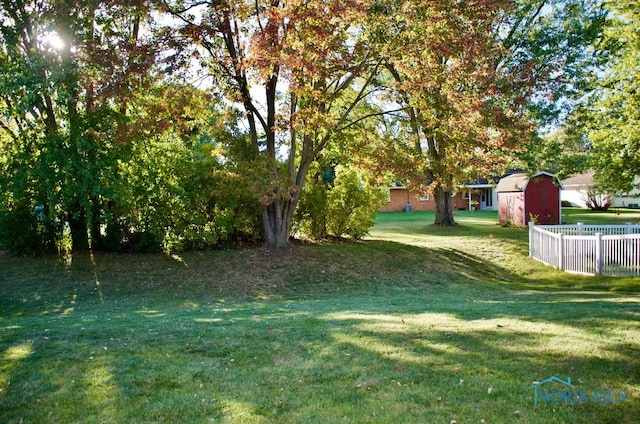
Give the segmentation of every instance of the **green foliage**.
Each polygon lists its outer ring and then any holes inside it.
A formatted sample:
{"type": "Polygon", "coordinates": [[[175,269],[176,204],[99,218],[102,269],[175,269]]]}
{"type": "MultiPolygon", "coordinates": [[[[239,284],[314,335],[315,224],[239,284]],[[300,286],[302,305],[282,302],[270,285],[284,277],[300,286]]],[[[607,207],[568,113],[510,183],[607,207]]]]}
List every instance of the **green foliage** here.
{"type": "Polygon", "coordinates": [[[310,173],[314,176],[307,182],[297,209],[295,224],[298,231],[317,239],[329,236],[338,237],[346,236],[357,238],[365,236],[375,223],[375,214],[386,198],[386,193],[378,187],[372,186],[364,174],[354,169],[339,165],[335,169],[335,176],[326,169],[321,169],[316,165],[315,172],[310,173]],[[332,174],[333,181],[328,181],[322,176],[332,174]]]}
{"type": "Polygon", "coordinates": [[[584,172],[588,169],[591,150],[590,144],[581,135],[571,131],[567,131],[560,129],[548,134],[533,137],[531,142],[527,144],[525,151],[518,155],[518,160],[514,162],[514,167],[527,169],[533,171],[547,171],[552,173],[562,179],[584,172]]]}
{"type": "Polygon", "coordinates": [[[116,228],[121,229],[118,243],[126,250],[141,251],[158,250],[179,251],[211,248],[221,245],[231,245],[242,241],[255,242],[261,238],[259,205],[243,178],[236,173],[231,160],[223,164],[221,154],[214,141],[205,139],[190,148],[174,137],[161,137],[132,148],[132,161],[122,164],[119,172],[127,185],[118,189],[119,200],[111,211],[110,222],[117,224],[116,228]]]}
{"type": "Polygon", "coordinates": [[[34,255],[55,253],[61,233],[61,222],[56,219],[56,211],[51,205],[46,194],[47,184],[45,179],[41,177],[42,165],[26,152],[19,150],[20,143],[16,142],[0,131],[0,248],[7,249],[17,255],[34,255]]]}
{"type": "Polygon", "coordinates": [[[583,94],[586,86],[596,77],[598,64],[607,59],[597,55],[595,46],[601,39],[603,28],[606,21],[607,11],[601,0],[517,0],[514,8],[507,12],[508,18],[505,45],[512,54],[504,58],[504,66],[516,77],[517,83],[529,87],[531,96],[527,99],[531,118],[541,125],[555,124],[562,121],[574,105],[573,102],[583,94]]]}
{"type": "Polygon", "coordinates": [[[0,216],[0,242],[17,254],[33,254],[53,251],[63,240],[62,225],[73,217],[86,225],[77,230],[90,237],[92,250],[140,252],[174,251],[209,248],[222,245],[234,245],[242,241],[255,242],[262,238],[259,205],[247,182],[252,176],[241,171],[250,168],[249,157],[242,146],[247,143],[243,135],[232,128],[233,124],[203,92],[192,87],[173,85],[159,85],[132,98],[129,107],[127,139],[118,143],[107,134],[117,132],[117,122],[97,119],[92,131],[102,134],[91,139],[78,137],[79,146],[67,147],[42,146],[41,151],[29,152],[20,138],[13,139],[6,137],[1,140],[4,154],[0,155],[0,198],[4,199],[0,216]],[[47,208],[46,221],[34,221],[33,208],[42,204],[47,208]],[[58,223],[47,231],[46,223],[58,223]]]}
{"type": "MultiPolygon", "coordinates": [[[[308,180],[298,217],[300,230],[317,238],[329,235],[360,237],[367,232],[379,196],[361,174],[343,169],[333,175],[329,166],[311,179],[305,177],[311,164],[329,156],[344,157],[357,151],[359,167],[394,172],[419,184],[432,181],[440,215],[453,220],[449,192],[472,175],[499,172],[510,152],[522,147],[532,117],[544,123],[543,115],[558,105],[553,96],[576,92],[590,68],[584,64],[592,50],[582,48],[598,36],[603,14],[595,2],[578,0],[518,1],[513,8],[509,1],[399,1],[351,2],[318,0],[213,2],[201,6],[208,19],[198,19],[181,0],[159,3],[138,1],[76,2],[0,0],[0,228],[0,245],[11,245],[15,252],[48,251],[63,242],[65,227],[75,250],[149,251],[198,249],[261,240],[272,246],[286,246],[301,186],[308,180]],[[215,80],[208,93],[171,79],[173,70],[195,62],[184,58],[190,52],[215,80]],[[45,221],[34,220],[33,210],[40,205],[47,210],[45,221]],[[156,15],[170,13],[182,23],[165,24],[156,15]],[[229,104],[242,105],[242,113],[226,110],[229,104]],[[527,101],[536,106],[525,115],[527,101]]],[[[552,140],[528,160],[537,164],[566,150],[568,142],[552,140]]],[[[564,158],[547,166],[577,167],[564,158]]]]}
{"type": "Polygon", "coordinates": [[[338,166],[333,188],[328,192],[327,205],[327,211],[328,215],[327,226],[329,234],[337,236],[348,235],[355,238],[359,238],[365,236],[374,224],[376,212],[386,199],[386,194],[384,190],[370,185],[363,175],[355,170],[338,166]]]}
{"type": "MultiPolygon", "coordinates": [[[[10,146],[11,154],[3,171],[1,195],[18,200],[9,204],[9,216],[24,216],[19,200],[23,198],[29,207],[43,205],[47,210],[47,219],[60,225],[68,222],[74,250],[85,250],[96,244],[101,223],[99,214],[114,200],[112,187],[117,183],[118,160],[125,160],[128,133],[126,129],[128,103],[143,86],[155,61],[156,43],[140,33],[140,19],[147,14],[139,3],[111,3],[107,14],[102,4],[88,2],[23,2],[3,1],[0,17],[0,129],[10,146]],[[109,53],[109,46],[116,45],[121,49],[117,55],[109,53]],[[55,37],[62,41],[59,46],[51,42],[55,37]],[[127,17],[121,14],[126,8],[127,17]]],[[[56,235],[49,232],[47,244],[57,244],[56,235]]]]}
{"type": "Polygon", "coordinates": [[[0,248],[6,248],[16,255],[25,256],[34,256],[38,255],[56,253],[58,249],[58,244],[61,239],[62,229],[60,224],[51,220],[44,211],[44,206],[40,205],[35,206],[23,198],[16,202],[2,201],[0,208],[0,248]]]}
{"type": "Polygon", "coordinates": [[[329,217],[327,216],[328,206],[328,198],[329,184],[320,179],[311,177],[305,186],[299,201],[294,218],[294,230],[315,239],[321,239],[328,236],[327,221],[329,217]]]}
{"type": "Polygon", "coordinates": [[[640,69],[637,64],[640,54],[640,28],[637,23],[640,18],[640,4],[636,1],[612,1],[607,4],[611,11],[611,17],[603,44],[608,54],[608,64],[601,73],[605,76],[600,79],[590,98],[591,103],[586,114],[581,123],[586,123],[587,133],[594,147],[593,167],[596,171],[596,179],[604,189],[617,193],[630,193],[637,183],[635,179],[640,173],[640,86],[640,69]]]}
{"type": "Polygon", "coordinates": [[[252,194],[243,176],[235,172],[232,164],[221,165],[213,154],[212,145],[204,145],[191,160],[180,165],[183,177],[180,182],[181,204],[174,214],[170,212],[171,225],[167,226],[169,239],[165,245],[167,250],[187,250],[209,248],[220,245],[230,246],[243,241],[254,243],[261,239],[261,227],[259,203],[252,194]]]}

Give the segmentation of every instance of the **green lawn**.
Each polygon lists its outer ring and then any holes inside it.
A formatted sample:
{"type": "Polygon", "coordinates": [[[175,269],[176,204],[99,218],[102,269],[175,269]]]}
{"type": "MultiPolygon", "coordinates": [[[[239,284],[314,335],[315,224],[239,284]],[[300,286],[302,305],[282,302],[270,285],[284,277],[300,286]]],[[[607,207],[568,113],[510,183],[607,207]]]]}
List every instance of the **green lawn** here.
{"type": "Polygon", "coordinates": [[[622,225],[628,222],[635,224],[640,223],[640,210],[634,209],[612,208],[611,210],[603,212],[594,212],[587,209],[577,208],[563,208],[562,212],[563,218],[563,222],[574,224],[578,222],[582,222],[586,224],[609,224],[622,225]]]}
{"type": "MultiPolygon", "coordinates": [[[[254,249],[168,255],[77,255],[64,261],[53,258],[28,259],[0,256],[0,423],[452,423],[636,423],[640,414],[640,280],[585,277],[561,273],[527,258],[527,231],[497,226],[495,212],[458,212],[456,228],[434,229],[432,213],[381,213],[369,240],[296,245],[287,253],[254,249]],[[588,395],[589,402],[534,404],[533,382],[551,377],[570,378],[576,392],[588,395]],[[594,391],[609,401],[594,403],[594,391]]],[[[566,387],[550,382],[548,392],[566,387]]]]}

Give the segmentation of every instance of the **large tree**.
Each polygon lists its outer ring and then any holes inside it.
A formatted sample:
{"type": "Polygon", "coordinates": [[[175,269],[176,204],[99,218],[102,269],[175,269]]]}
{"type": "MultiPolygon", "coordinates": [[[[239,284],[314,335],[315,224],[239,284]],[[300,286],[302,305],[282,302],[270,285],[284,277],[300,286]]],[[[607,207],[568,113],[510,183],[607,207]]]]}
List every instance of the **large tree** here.
{"type": "Polygon", "coordinates": [[[619,193],[627,193],[638,187],[636,179],[640,174],[640,66],[640,27],[638,23],[640,16],[640,3],[636,1],[613,1],[606,3],[610,10],[610,16],[604,40],[599,46],[607,60],[606,66],[602,68],[601,76],[588,99],[587,111],[580,123],[586,123],[587,134],[594,148],[592,163],[596,171],[596,179],[604,189],[619,193]]]}
{"type": "Polygon", "coordinates": [[[410,181],[428,185],[436,200],[436,224],[448,226],[454,223],[450,199],[453,190],[460,184],[479,175],[485,177],[502,173],[506,165],[533,140],[536,127],[556,122],[563,117],[564,109],[569,106],[568,96],[578,91],[591,67],[585,66],[590,58],[588,47],[598,36],[604,13],[592,2],[580,0],[539,0],[491,1],[477,0],[463,2],[395,1],[379,2],[379,11],[390,18],[375,32],[386,52],[385,68],[391,77],[386,78],[395,95],[389,101],[403,105],[405,113],[397,119],[395,133],[392,138],[391,157],[396,156],[396,173],[410,181]],[[412,168],[402,175],[403,169],[412,168]]]}
{"type": "Polygon", "coordinates": [[[354,108],[367,97],[369,85],[377,70],[377,61],[361,27],[367,22],[367,1],[346,2],[335,0],[251,1],[204,2],[194,1],[166,1],[167,10],[181,21],[181,33],[197,43],[196,53],[213,78],[213,87],[231,103],[239,105],[244,111],[244,123],[248,129],[253,147],[253,189],[261,204],[266,246],[283,247],[289,244],[292,218],[309,168],[333,136],[356,120],[354,108]],[[354,93],[352,89],[355,83],[358,88],[354,93]]]}
{"type": "Polygon", "coordinates": [[[457,186],[480,171],[495,173],[499,171],[506,155],[505,151],[516,148],[521,137],[528,128],[523,113],[523,90],[518,85],[524,76],[507,74],[498,64],[506,53],[500,41],[507,2],[485,1],[404,1],[400,2],[388,2],[378,10],[378,14],[387,16],[387,20],[380,20],[380,27],[372,33],[383,49],[385,77],[380,80],[385,85],[387,94],[385,100],[400,107],[402,112],[390,115],[394,122],[388,122],[385,128],[395,128],[395,133],[389,139],[387,156],[392,158],[396,174],[417,185],[427,185],[436,200],[435,224],[446,226],[454,224],[451,196],[457,186]]]}
{"type": "Polygon", "coordinates": [[[607,19],[608,12],[603,0],[518,0],[509,12],[504,34],[504,44],[510,53],[502,59],[500,65],[506,69],[526,70],[531,94],[528,99],[528,116],[538,127],[538,131],[512,164],[516,167],[523,167],[532,171],[546,170],[556,173],[561,177],[585,171],[589,166],[592,147],[583,130],[584,124],[575,112],[589,102],[587,94],[601,75],[600,71],[609,58],[603,52],[603,32],[607,19]]]}
{"type": "Polygon", "coordinates": [[[515,0],[512,7],[506,10],[501,30],[501,37],[506,53],[497,64],[506,73],[521,77],[521,85],[527,85],[529,117],[544,131],[552,130],[564,123],[567,116],[576,106],[576,101],[584,95],[584,90],[597,77],[599,64],[606,59],[597,54],[597,50],[594,46],[601,41],[603,28],[607,18],[607,11],[602,0],[515,0]]]}
{"type": "Polygon", "coordinates": [[[162,45],[149,29],[143,31],[144,22],[149,22],[150,10],[146,1],[48,1],[2,0],[0,11],[0,131],[4,131],[9,164],[5,169],[2,194],[4,209],[17,216],[34,216],[33,208],[42,208],[37,219],[60,232],[63,221],[69,224],[74,250],[86,250],[99,232],[99,216],[111,194],[108,189],[111,180],[115,177],[118,160],[126,156],[128,105],[136,90],[145,87],[154,75],[152,69],[162,45]]]}

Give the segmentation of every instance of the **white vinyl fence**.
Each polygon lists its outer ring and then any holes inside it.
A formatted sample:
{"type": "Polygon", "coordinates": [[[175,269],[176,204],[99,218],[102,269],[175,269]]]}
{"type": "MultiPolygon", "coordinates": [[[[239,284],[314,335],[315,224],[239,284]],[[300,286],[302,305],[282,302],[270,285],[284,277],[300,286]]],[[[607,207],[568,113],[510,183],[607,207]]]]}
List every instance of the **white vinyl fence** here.
{"type": "Polygon", "coordinates": [[[575,225],[533,225],[530,221],[529,226],[529,256],[553,267],[569,272],[593,275],[622,276],[640,277],[640,225],[587,225],[579,223],[575,225]]]}

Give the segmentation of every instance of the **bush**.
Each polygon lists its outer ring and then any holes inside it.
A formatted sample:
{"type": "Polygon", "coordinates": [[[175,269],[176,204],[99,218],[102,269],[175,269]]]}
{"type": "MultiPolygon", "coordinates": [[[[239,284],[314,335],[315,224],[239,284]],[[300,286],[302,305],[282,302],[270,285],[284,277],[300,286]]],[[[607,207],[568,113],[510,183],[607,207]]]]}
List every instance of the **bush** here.
{"type": "Polygon", "coordinates": [[[320,239],[328,237],[327,226],[327,205],[329,185],[321,179],[307,182],[298,204],[295,214],[293,223],[294,231],[305,235],[314,239],[320,239]]]}
{"type": "Polygon", "coordinates": [[[598,186],[592,186],[587,189],[586,195],[585,193],[584,198],[587,207],[593,211],[607,211],[611,207],[616,197],[612,194],[600,189],[598,186]]]}
{"type": "Polygon", "coordinates": [[[0,246],[10,251],[13,255],[20,256],[35,256],[45,254],[56,253],[58,247],[56,241],[60,239],[61,227],[47,217],[37,213],[35,209],[25,202],[21,202],[10,206],[6,205],[0,212],[0,246]]]}
{"type": "Polygon", "coordinates": [[[364,173],[351,168],[337,166],[335,170],[335,178],[332,182],[322,178],[322,173],[317,166],[314,172],[309,172],[312,176],[306,185],[296,212],[295,223],[296,231],[316,239],[329,236],[340,237],[345,236],[360,238],[366,235],[374,223],[376,213],[386,199],[386,193],[380,188],[371,186],[364,173]]]}
{"type": "Polygon", "coordinates": [[[155,153],[124,167],[121,172],[128,184],[114,207],[105,214],[106,231],[103,247],[139,252],[152,252],[160,249],[173,252],[208,249],[223,246],[233,246],[245,241],[252,243],[262,238],[261,218],[259,204],[233,167],[233,163],[222,164],[212,152],[213,145],[208,142],[190,148],[170,145],[166,146],[158,145],[156,150],[148,148],[155,153]]]}

